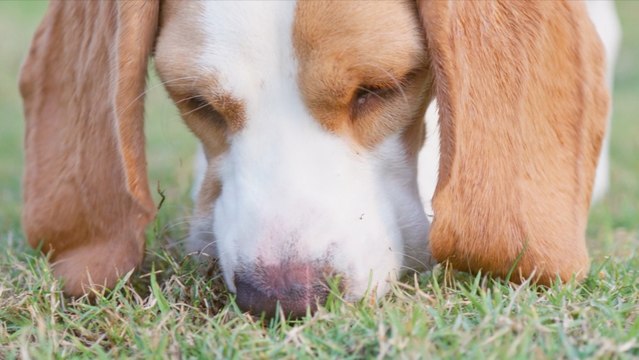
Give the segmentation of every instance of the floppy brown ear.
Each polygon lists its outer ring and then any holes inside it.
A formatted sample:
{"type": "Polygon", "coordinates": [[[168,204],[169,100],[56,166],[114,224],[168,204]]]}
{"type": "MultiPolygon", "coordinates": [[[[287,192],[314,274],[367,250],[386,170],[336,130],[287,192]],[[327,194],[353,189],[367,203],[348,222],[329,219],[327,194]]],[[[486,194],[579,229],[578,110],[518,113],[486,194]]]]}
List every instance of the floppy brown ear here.
{"type": "Polygon", "coordinates": [[[513,268],[513,282],[532,276],[544,284],[559,276],[564,282],[572,276],[580,278],[586,275],[589,265],[585,235],[592,185],[608,107],[608,95],[604,84],[602,47],[581,3],[566,1],[444,1],[418,0],[435,77],[436,95],[440,109],[441,151],[439,180],[433,202],[435,215],[430,237],[433,254],[438,261],[448,261],[457,269],[506,276],[513,268]]]}
{"type": "Polygon", "coordinates": [[[42,243],[43,251],[50,253],[54,273],[65,280],[65,293],[77,296],[87,291],[90,283],[110,288],[118,278],[139,265],[144,253],[144,229],[156,212],[149,192],[145,161],[143,123],[143,103],[147,63],[156,35],[159,1],[114,2],[110,1],[52,1],[43,20],[34,37],[29,53],[21,71],[20,90],[23,97],[26,122],[23,227],[29,243],[36,248],[42,243]]]}

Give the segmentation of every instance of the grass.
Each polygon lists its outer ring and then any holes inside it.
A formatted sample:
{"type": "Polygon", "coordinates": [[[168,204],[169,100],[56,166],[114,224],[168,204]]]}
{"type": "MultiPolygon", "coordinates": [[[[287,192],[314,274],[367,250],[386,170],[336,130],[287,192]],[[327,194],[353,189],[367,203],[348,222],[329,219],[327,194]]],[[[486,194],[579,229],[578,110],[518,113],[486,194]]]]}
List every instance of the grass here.
{"type": "Polygon", "coordinates": [[[608,197],[593,207],[588,234],[594,264],[586,281],[543,289],[527,284],[516,286],[486,277],[454,272],[441,267],[394,284],[391,293],[378,302],[343,303],[336,295],[315,315],[294,323],[277,318],[266,322],[239,313],[218,274],[175,253],[173,245],[185,236],[190,207],[191,158],[195,145],[157,81],[150,89],[147,126],[150,179],[153,189],[158,184],[168,198],[148,233],[149,248],[144,267],[127,282],[122,281],[114,292],[98,295],[95,301],[63,299],[58,281],[52,277],[45,258],[26,246],[19,225],[23,122],[16,88],[18,67],[45,5],[40,2],[0,2],[0,117],[0,280],[0,359],[27,358],[310,358],[555,358],[639,358],[639,163],[639,123],[636,118],[639,108],[639,2],[620,2],[618,6],[624,29],[624,41],[616,76],[614,121],[612,135],[612,188],[608,197]]]}

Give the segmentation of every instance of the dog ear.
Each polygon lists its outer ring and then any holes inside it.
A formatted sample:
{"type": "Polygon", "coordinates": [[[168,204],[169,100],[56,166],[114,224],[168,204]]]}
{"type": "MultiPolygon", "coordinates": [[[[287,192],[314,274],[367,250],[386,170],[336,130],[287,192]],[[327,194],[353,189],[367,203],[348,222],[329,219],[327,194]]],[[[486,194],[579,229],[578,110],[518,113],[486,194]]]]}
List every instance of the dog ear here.
{"type": "Polygon", "coordinates": [[[157,29],[159,1],[52,1],[33,39],[30,51],[21,71],[20,86],[26,119],[23,227],[30,244],[50,254],[54,274],[65,281],[64,290],[69,295],[81,295],[93,285],[112,287],[119,277],[136,267],[141,261],[144,251],[144,228],[155,215],[155,208],[150,194],[146,172],[143,126],[143,105],[148,58],[151,53],[157,29]]]}
{"type": "Polygon", "coordinates": [[[529,277],[548,284],[558,277],[565,281],[574,276],[580,278],[586,275],[590,264],[584,239],[596,163],[604,130],[609,100],[605,86],[602,47],[581,3],[548,1],[445,1],[417,0],[420,16],[423,22],[440,111],[441,151],[439,178],[433,202],[435,216],[430,235],[431,250],[438,261],[447,261],[454,267],[465,271],[491,273],[517,282],[529,277]]]}

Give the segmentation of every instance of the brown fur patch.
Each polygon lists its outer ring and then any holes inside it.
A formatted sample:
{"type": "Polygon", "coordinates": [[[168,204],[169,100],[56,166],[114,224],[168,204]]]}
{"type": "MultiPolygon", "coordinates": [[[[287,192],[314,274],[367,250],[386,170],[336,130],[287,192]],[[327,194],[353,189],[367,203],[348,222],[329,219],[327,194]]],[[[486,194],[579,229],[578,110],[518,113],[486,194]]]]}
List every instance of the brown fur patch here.
{"type": "Polygon", "coordinates": [[[111,287],[119,277],[139,265],[144,253],[144,229],[155,213],[147,182],[143,127],[143,107],[146,70],[157,28],[158,2],[114,2],[52,1],[35,37],[21,73],[20,84],[26,119],[23,227],[29,243],[34,247],[42,243],[44,252],[50,252],[54,273],[65,280],[65,293],[80,296],[89,286],[88,278],[97,284],[111,287]]]}
{"type": "Polygon", "coordinates": [[[419,4],[432,59],[440,110],[441,140],[440,176],[433,203],[435,216],[430,235],[432,251],[438,261],[449,261],[455,268],[504,276],[513,268],[516,282],[533,275],[543,283],[550,283],[557,275],[566,282],[572,275],[582,279],[587,274],[589,261],[585,241],[585,229],[597,156],[605,124],[608,98],[603,79],[603,55],[598,38],[582,4],[574,2],[537,1],[460,1],[444,2],[421,0],[419,4]]]}
{"type": "MultiPolygon", "coordinates": [[[[206,37],[198,20],[203,10],[201,3],[194,1],[167,1],[163,3],[160,21],[161,28],[157,43],[155,57],[157,70],[169,93],[179,108],[187,124],[204,143],[205,147],[212,141],[205,140],[204,131],[208,130],[205,122],[200,121],[194,118],[203,118],[214,117],[215,126],[224,125],[232,132],[240,131],[246,119],[243,101],[235,98],[221,89],[217,80],[217,74],[203,71],[196,61],[206,41],[206,37]]],[[[213,140],[217,142],[217,136],[213,136],[213,140]]]]}
{"type": "Polygon", "coordinates": [[[304,100],[312,115],[329,131],[349,137],[358,146],[371,149],[392,133],[401,133],[410,128],[405,134],[407,145],[411,153],[416,153],[423,142],[423,115],[430,85],[426,54],[415,7],[409,2],[393,1],[302,1],[298,3],[293,33],[294,47],[300,64],[298,78],[304,100]]]}

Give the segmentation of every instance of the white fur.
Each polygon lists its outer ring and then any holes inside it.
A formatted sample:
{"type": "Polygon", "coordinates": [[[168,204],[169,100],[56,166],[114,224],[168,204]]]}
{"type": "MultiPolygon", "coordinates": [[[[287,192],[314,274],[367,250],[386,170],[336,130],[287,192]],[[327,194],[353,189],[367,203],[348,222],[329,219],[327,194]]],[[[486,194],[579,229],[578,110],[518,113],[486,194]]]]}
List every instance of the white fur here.
{"type": "Polygon", "coordinates": [[[419,190],[426,214],[431,222],[434,216],[434,212],[432,208],[432,199],[436,186],[438,178],[439,150],[439,137],[438,110],[436,101],[433,101],[427,109],[425,117],[427,134],[425,143],[420,152],[418,160],[418,178],[419,190]]]}
{"type": "Polygon", "coordinates": [[[348,298],[353,300],[362,296],[369,287],[381,295],[387,291],[387,279],[396,277],[403,267],[422,268],[430,262],[427,243],[428,226],[417,191],[416,164],[408,164],[399,135],[391,136],[372,152],[357,150],[347,139],[328,133],[309,113],[302,100],[297,82],[298,67],[292,44],[292,30],[295,2],[259,2],[206,2],[202,19],[209,42],[199,61],[201,68],[216,74],[223,89],[244,102],[247,121],[241,131],[231,136],[229,151],[208,165],[214,167],[222,183],[222,192],[213,206],[211,226],[224,276],[229,289],[234,290],[233,273],[241,266],[251,265],[259,258],[263,264],[274,264],[291,259],[298,261],[325,262],[344,276],[348,298]]]}

